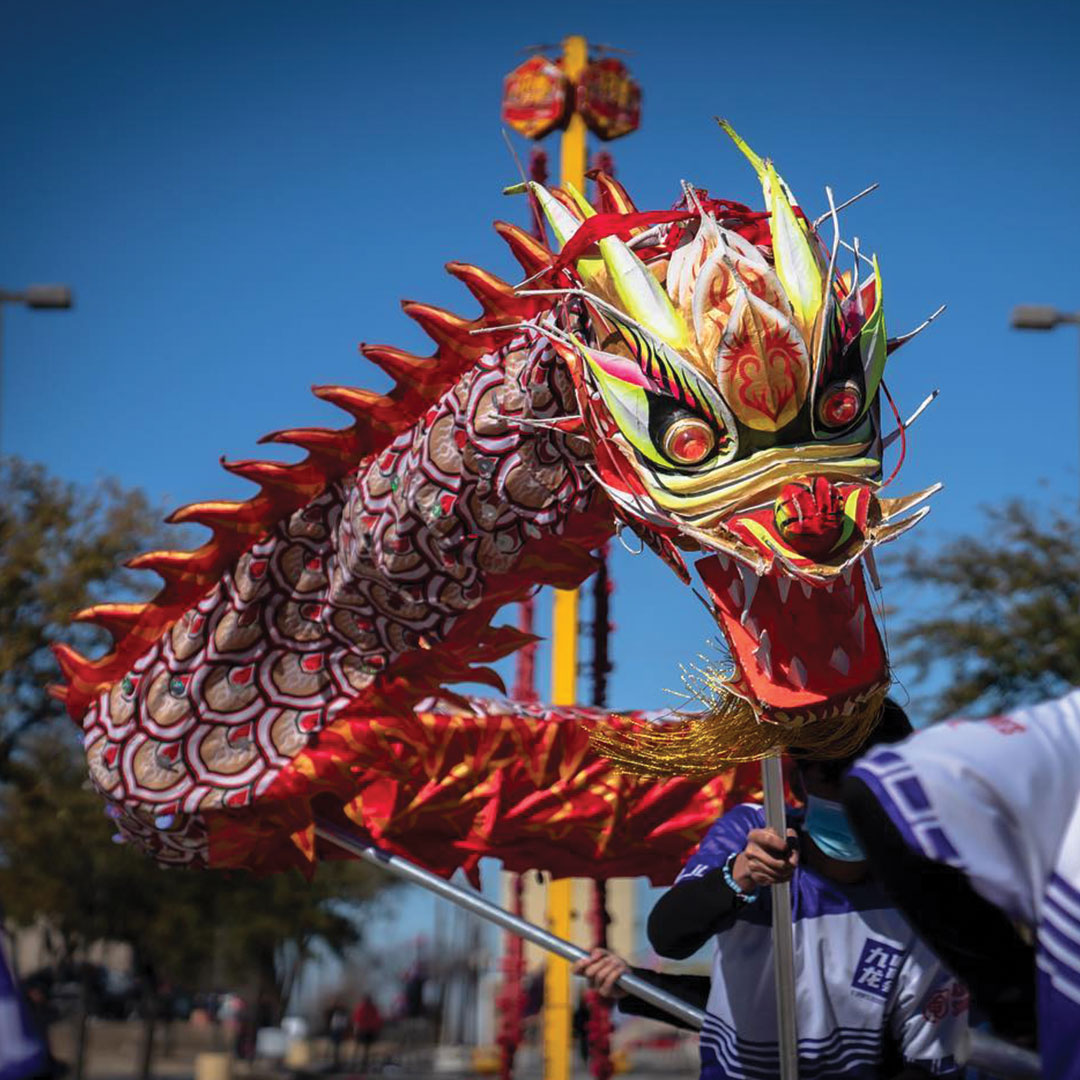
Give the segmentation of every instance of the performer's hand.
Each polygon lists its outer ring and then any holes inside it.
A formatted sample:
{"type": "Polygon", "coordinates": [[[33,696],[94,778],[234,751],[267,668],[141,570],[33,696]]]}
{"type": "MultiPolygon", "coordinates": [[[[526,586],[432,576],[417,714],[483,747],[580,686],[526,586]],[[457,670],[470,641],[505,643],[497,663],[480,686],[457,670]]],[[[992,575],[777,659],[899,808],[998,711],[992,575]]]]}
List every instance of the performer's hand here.
{"type": "MultiPolygon", "coordinates": [[[[798,848],[794,842],[785,842],[774,829],[756,829],[749,832],[746,847],[736,858],[732,868],[732,875],[742,891],[751,892],[760,887],[772,885],[790,880],[798,863],[798,848]]],[[[797,835],[794,829],[787,829],[789,841],[797,840],[797,835]]]]}
{"type": "Polygon", "coordinates": [[[629,970],[629,965],[617,955],[600,948],[594,948],[588,957],[575,962],[572,969],[574,974],[583,976],[587,979],[591,988],[597,991],[605,998],[616,1000],[626,996],[626,992],[615,985],[618,979],[629,970]]]}

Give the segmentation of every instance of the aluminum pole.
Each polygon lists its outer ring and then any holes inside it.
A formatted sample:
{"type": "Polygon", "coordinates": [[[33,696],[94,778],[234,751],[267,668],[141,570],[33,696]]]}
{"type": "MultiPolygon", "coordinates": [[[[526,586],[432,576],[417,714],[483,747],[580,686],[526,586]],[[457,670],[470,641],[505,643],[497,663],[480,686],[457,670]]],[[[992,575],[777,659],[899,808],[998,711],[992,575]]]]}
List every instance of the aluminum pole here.
{"type": "MultiPolygon", "coordinates": [[[[772,926],[781,1080],[798,1080],[798,1059],[792,907],[790,882],[784,882],[772,886],[772,926]]],[[[762,777],[767,826],[786,840],[786,814],[781,758],[777,754],[762,761],[762,777]]]]}
{"type": "MultiPolygon", "coordinates": [[[[315,831],[319,837],[414,884],[418,884],[441,897],[512,932],[570,962],[585,958],[589,955],[586,951],[536,925],[516,916],[497,905],[472,888],[456,884],[420,867],[401,857],[384,851],[355,833],[323,821],[317,821],[315,831]]],[[[704,1013],[677,997],[628,972],[619,978],[617,985],[628,993],[657,1007],[697,1029],[703,1026],[704,1013]]]]}

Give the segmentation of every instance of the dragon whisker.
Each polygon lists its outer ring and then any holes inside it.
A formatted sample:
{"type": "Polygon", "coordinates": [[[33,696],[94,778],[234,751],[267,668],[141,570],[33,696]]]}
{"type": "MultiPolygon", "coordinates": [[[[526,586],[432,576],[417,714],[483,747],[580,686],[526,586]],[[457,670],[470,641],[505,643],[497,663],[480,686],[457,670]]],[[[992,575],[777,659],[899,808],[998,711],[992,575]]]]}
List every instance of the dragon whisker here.
{"type": "Polygon", "coordinates": [[[886,449],[894,443],[900,436],[902,432],[910,428],[927,407],[934,402],[940,393],[940,389],[935,389],[923,401],[908,419],[899,427],[882,440],[882,450],[886,449]]]}
{"type": "Polygon", "coordinates": [[[896,338],[892,339],[889,343],[890,349],[894,350],[909,341],[925,329],[945,311],[947,305],[942,304],[926,319],[914,329],[896,338]]]}
{"type": "Polygon", "coordinates": [[[834,207],[830,206],[830,210],[819,216],[812,224],[812,228],[816,230],[825,219],[846,208],[879,188],[879,182],[875,182],[840,204],[834,207]]]}

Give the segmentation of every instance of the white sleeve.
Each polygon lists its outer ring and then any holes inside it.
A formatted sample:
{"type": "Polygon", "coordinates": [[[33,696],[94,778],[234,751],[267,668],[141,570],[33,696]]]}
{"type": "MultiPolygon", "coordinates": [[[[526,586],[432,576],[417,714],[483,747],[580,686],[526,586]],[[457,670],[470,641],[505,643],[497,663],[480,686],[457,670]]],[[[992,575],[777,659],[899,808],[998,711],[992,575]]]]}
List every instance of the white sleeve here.
{"type": "Polygon", "coordinates": [[[935,1076],[960,1076],[961,1070],[956,1061],[956,1054],[968,1024],[969,995],[965,986],[949,974],[925,945],[917,938],[900,971],[890,1017],[890,1029],[899,1044],[906,1063],[917,1064],[935,1076]]]}

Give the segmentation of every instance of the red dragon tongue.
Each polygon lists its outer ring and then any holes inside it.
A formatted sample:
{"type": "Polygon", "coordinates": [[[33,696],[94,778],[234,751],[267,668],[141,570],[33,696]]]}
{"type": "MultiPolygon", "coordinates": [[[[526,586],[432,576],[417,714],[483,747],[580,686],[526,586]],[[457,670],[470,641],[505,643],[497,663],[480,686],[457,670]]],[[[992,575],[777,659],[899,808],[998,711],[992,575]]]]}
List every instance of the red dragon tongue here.
{"type": "Polygon", "coordinates": [[[825,717],[888,681],[884,649],[870,608],[862,571],[856,567],[824,584],[795,578],[775,569],[761,578],[740,561],[714,554],[698,561],[696,566],[714,602],[719,623],[741,673],[741,682],[764,719],[785,722],[791,713],[825,717]]]}

